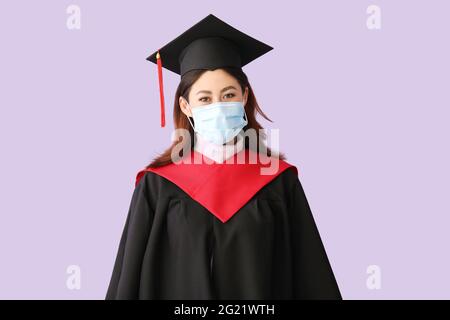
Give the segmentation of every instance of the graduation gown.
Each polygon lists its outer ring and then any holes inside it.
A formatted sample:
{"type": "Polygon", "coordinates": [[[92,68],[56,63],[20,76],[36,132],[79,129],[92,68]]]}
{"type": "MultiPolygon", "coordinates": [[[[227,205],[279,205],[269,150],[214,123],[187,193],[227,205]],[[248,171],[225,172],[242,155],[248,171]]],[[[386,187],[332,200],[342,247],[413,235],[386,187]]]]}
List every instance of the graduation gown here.
{"type": "MultiPolygon", "coordinates": [[[[260,175],[260,168],[268,165],[254,164],[171,164],[157,168],[149,168],[139,171],[136,178],[135,186],[105,299],[341,299],[341,295],[298,175],[297,167],[279,159],[279,166],[275,173],[270,175],[260,175]]],[[[246,157],[254,151],[243,149],[246,157]]],[[[200,153],[193,151],[190,155],[191,159],[200,153]]]]}

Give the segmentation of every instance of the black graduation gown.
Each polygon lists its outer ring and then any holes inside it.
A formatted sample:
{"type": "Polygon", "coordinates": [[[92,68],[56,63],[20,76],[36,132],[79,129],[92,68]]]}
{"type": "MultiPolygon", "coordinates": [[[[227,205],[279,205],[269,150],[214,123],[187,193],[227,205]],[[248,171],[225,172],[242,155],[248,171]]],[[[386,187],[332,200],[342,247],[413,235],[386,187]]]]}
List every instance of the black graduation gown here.
{"type": "MultiPolygon", "coordinates": [[[[134,190],[107,293],[105,299],[342,299],[339,289],[301,184],[295,167],[290,167],[279,174],[261,188],[231,217],[224,223],[175,183],[157,173],[149,171],[144,172],[134,190]]],[[[246,181],[234,181],[242,185],[246,181]]],[[[227,200],[227,193],[222,197],[227,200]]]]}

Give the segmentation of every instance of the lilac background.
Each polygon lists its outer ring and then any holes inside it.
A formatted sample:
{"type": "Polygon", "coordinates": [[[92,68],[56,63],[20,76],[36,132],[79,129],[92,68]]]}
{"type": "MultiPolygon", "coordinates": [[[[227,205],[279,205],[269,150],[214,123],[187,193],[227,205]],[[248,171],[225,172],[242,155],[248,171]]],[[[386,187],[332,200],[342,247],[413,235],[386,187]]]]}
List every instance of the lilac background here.
{"type": "Polygon", "coordinates": [[[210,13],[274,47],[272,51],[244,68],[262,108],[275,122],[261,121],[267,128],[281,128],[281,149],[300,170],[300,176],[343,295],[345,299],[450,298],[450,261],[447,248],[449,241],[449,125],[449,1],[443,1],[237,1],[79,1],[2,1],[0,7],[0,139],[1,143],[0,174],[0,298],[104,299],[133,189],[136,172],[169,144],[174,92],[180,77],[168,71],[164,73],[168,128],[159,128],[159,100],[156,65],[144,60],[152,52],[210,13]],[[378,32],[366,28],[366,8],[372,4],[380,5],[383,26],[378,32]],[[366,267],[373,264],[380,265],[383,285],[379,291],[366,288],[366,267]],[[82,271],[81,290],[66,289],[66,266],[78,264],[82,271]],[[66,29],[66,9],[71,3],[81,7],[81,31],[66,29]]]}

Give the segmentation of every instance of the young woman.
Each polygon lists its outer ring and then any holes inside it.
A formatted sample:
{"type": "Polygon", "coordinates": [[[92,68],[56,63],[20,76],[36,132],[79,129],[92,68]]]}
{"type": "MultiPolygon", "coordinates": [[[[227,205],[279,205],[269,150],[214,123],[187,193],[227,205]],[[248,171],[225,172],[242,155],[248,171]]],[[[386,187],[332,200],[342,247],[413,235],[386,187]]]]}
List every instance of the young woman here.
{"type": "MultiPolygon", "coordinates": [[[[257,112],[268,119],[259,107],[247,77],[241,67],[272,48],[236,30],[213,15],[209,15],[147,59],[159,65],[160,87],[162,93],[161,66],[182,75],[176,92],[173,115],[177,138],[167,150],[137,174],[135,187],[107,293],[106,299],[341,299],[339,289],[298,176],[297,168],[286,161],[284,155],[273,152],[264,145],[265,136],[258,134],[262,128],[256,119],[257,112]]],[[[160,104],[163,112],[163,95],[160,104]]]]}

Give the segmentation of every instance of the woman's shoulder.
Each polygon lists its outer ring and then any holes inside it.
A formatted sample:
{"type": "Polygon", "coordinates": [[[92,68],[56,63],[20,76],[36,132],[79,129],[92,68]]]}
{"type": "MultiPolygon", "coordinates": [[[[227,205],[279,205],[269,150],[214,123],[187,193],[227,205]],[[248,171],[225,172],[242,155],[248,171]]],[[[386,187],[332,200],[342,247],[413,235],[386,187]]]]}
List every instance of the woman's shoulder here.
{"type": "Polygon", "coordinates": [[[290,185],[294,183],[297,179],[298,180],[299,171],[297,166],[288,162],[284,160],[280,160],[281,164],[280,167],[282,171],[279,175],[278,179],[290,185]]]}
{"type": "Polygon", "coordinates": [[[298,177],[296,167],[290,166],[279,172],[277,176],[273,179],[259,191],[259,197],[264,198],[277,198],[282,200],[286,200],[286,198],[291,192],[291,191],[295,186],[298,180],[298,177]]]}
{"type": "Polygon", "coordinates": [[[152,200],[155,201],[162,198],[185,197],[183,190],[178,184],[170,179],[172,178],[157,170],[152,169],[148,170],[144,169],[144,170],[139,171],[136,177],[135,188],[142,190],[142,192],[146,193],[147,197],[152,200]]]}
{"type": "Polygon", "coordinates": [[[139,171],[136,176],[135,183],[135,188],[139,188],[137,187],[141,186],[144,188],[150,188],[153,190],[157,190],[161,188],[167,181],[167,179],[165,178],[160,174],[156,171],[152,170],[148,170],[144,169],[139,171]]]}
{"type": "Polygon", "coordinates": [[[149,183],[147,182],[155,180],[159,179],[160,176],[155,173],[151,171],[139,171],[135,179],[135,187],[138,187],[139,185],[149,183]]]}
{"type": "Polygon", "coordinates": [[[147,167],[138,171],[135,177],[135,188],[139,185],[141,181],[145,181],[149,183],[161,180],[162,177],[161,174],[157,172],[163,167],[161,167],[155,168],[146,166],[147,167]]]}
{"type": "Polygon", "coordinates": [[[296,180],[298,180],[298,170],[296,166],[292,165],[288,167],[279,175],[288,182],[292,182],[296,180]]]}

